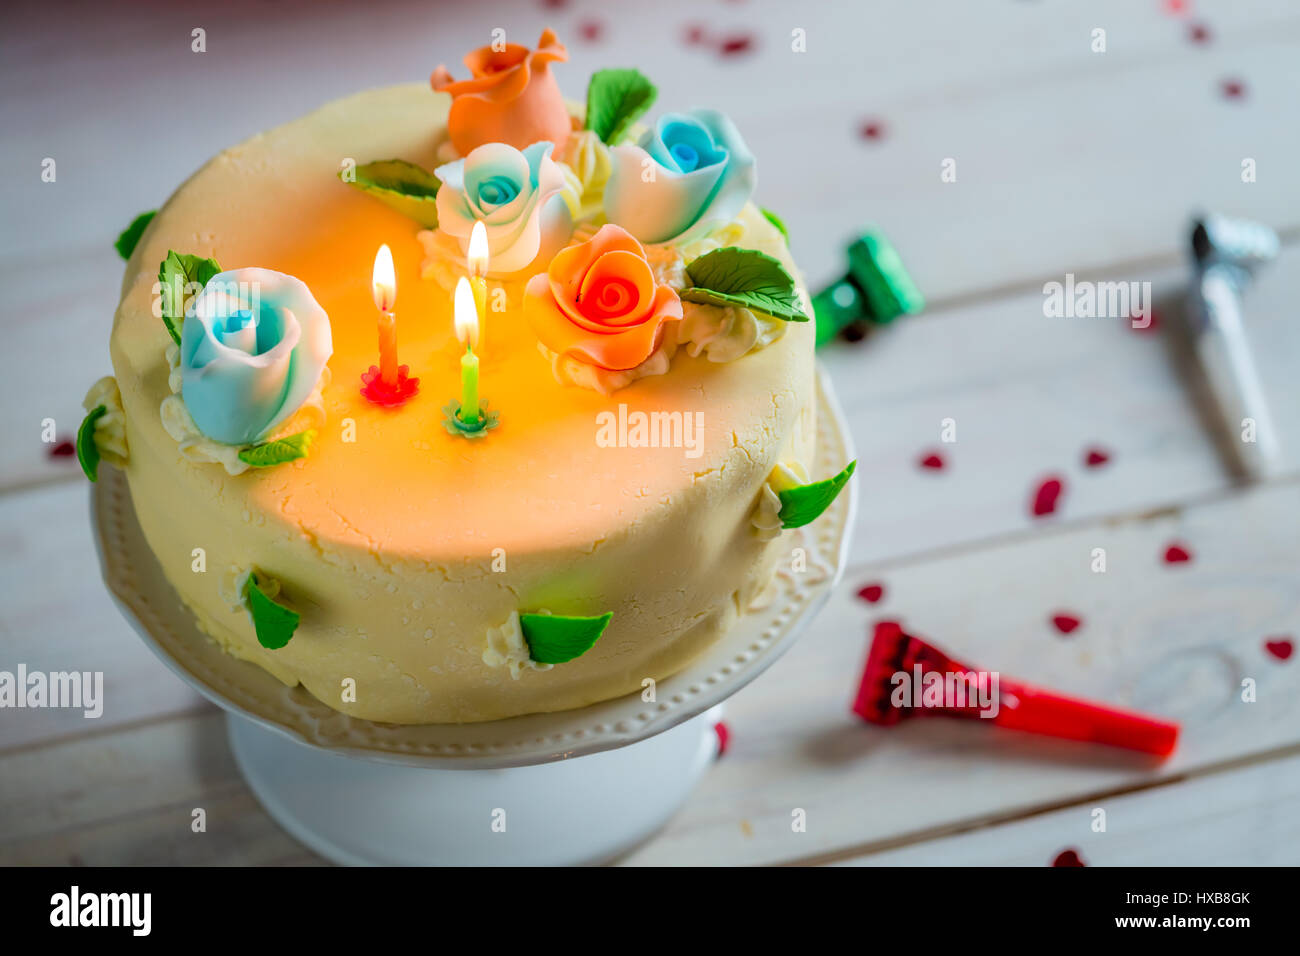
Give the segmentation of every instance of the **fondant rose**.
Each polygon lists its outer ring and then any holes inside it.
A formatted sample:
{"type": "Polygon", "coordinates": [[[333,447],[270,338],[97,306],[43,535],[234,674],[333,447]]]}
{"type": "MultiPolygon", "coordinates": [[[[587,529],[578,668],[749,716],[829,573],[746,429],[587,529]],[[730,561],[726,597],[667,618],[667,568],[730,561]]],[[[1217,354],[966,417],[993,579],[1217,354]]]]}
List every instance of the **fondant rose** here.
{"type": "Polygon", "coordinates": [[[534,276],[525,287],[524,313],[543,346],[553,353],[609,370],[630,370],[647,361],[661,345],[665,323],[682,319],[682,306],[676,291],[657,282],[640,243],[619,226],[607,223],[588,241],[565,248],[552,259],[547,273],[534,276]]]}
{"type": "Polygon", "coordinates": [[[550,68],[550,63],[567,61],[567,52],[549,29],[543,32],[534,51],[517,44],[507,44],[499,51],[490,46],[479,48],[466,56],[463,61],[472,74],[470,79],[456,82],[444,66],[439,66],[432,75],[431,84],[436,91],[450,93],[453,99],[448,118],[448,128],[452,143],[462,157],[485,143],[500,142],[522,149],[538,141],[549,141],[561,149],[572,128],[570,116],[550,68]]]}
{"type": "Polygon", "coordinates": [[[181,395],[197,429],[212,440],[234,445],[255,443],[296,412],[312,392],[332,352],[331,327],[327,316],[302,280],[266,269],[247,268],[218,273],[190,302],[183,325],[179,359],[182,375],[181,395]]]}
{"type": "Polygon", "coordinates": [[[434,173],[443,183],[436,200],[440,230],[458,240],[462,253],[467,252],[473,226],[479,219],[485,223],[490,255],[490,275],[504,276],[519,272],[543,255],[545,262],[569,240],[574,227],[569,203],[577,198],[564,195],[569,185],[562,167],[550,158],[553,147],[550,142],[537,142],[520,151],[503,143],[491,143],[474,149],[466,158],[437,168],[434,173]]]}
{"type": "Polygon", "coordinates": [[[611,148],[613,167],[603,195],[607,219],[620,225],[643,242],[657,243],[704,231],[709,226],[734,220],[752,194],[756,180],[755,160],[732,122],[721,112],[700,109],[686,114],[665,114],[638,144],[611,148]]]}

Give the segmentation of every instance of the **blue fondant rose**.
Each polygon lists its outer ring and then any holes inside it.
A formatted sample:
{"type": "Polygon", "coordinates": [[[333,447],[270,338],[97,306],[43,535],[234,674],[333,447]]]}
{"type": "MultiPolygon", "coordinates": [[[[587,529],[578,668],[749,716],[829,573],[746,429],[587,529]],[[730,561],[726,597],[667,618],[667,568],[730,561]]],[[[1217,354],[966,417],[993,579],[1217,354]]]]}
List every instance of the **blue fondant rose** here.
{"type": "Polygon", "coordinates": [[[543,271],[552,256],[567,243],[573,231],[573,220],[565,193],[569,187],[562,168],[551,158],[553,144],[539,141],[521,151],[503,143],[490,143],[477,147],[464,159],[437,168],[434,173],[443,183],[436,196],[439,230],[455,238],[465,254],[475,221],[484,221],[490,254],[489,267],[492,276],[506,276],[523,271],[537,261],[543,271]]]}
{"type": "Polygon", "coordinates": [[[302,280],[266,269],[248,268],[219,273],[190,301],[183,327],[180,351],[183,402],[199,430],[208,437],[226,444],[250,444],[262,439],[294,413],[312,393],[333,350],[329,319],[302,280]]]}
{"type": "Polygon", "coordinates": [[[755,160],[733,123],[719,111],[698,109],[686,114],[665,114],[637,145],[616,146],[611,150],[613,166],[604,194],[606,217],[646,243],[657,243],[701,233],[709,227],[731,221],[738,215],[753,192],[756,180],[755,160]]]}

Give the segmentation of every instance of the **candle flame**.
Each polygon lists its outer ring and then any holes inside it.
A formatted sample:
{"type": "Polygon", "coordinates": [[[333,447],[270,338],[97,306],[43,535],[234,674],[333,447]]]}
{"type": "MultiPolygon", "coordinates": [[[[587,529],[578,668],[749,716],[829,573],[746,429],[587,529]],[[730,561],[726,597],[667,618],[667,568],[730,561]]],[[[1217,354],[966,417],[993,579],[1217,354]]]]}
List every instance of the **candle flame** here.
{"type": "Polygon", "coordinates": [[[485,226],[482,221],[478,219],[472,229],[467,254],[467,262],[470,272],[476,277],[486,276],[489,264],[489,248],[485,226]]]}
{"type": "Polygon", "coordinates": [[[456,335],[460,342],[468,344],[471,349],[478,345],[479,325],[477,307],[469,280],[462,276],[458,281],[454,295],[454,326],[456,335]]]}
{"type": "Polygon", "coordinates": [[[375,258],[372,276],[372,294],[376,307],[382,312],[391,312],[395,306],[396,288],[395,268],[390,248],[385,244],[381,244],[375,258]]]}

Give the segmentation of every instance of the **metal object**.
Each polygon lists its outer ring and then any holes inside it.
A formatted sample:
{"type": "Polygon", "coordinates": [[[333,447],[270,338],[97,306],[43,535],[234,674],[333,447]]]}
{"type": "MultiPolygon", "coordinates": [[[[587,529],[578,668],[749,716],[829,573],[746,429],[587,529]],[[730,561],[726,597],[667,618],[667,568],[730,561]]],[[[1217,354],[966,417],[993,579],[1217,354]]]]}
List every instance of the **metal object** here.
{"type": "Polygon", "coordinates": [[[1197,273],[1193,291],[1196,302],[1192,324],[1195,352],[1213,396],[1228,427],[1235,432],[1233,444],[1243,468],[1250,477],[1258,479],[1269,473],[1278,457],[1279,447],[1267,400],[1258,375],[1243,322],[1241,297],[1258,268],[1276,257],[1279,247],[1278,237],[1270,228],[1256,223],[1210,216],[1196,220],[1190,241],[1197,273]]]}

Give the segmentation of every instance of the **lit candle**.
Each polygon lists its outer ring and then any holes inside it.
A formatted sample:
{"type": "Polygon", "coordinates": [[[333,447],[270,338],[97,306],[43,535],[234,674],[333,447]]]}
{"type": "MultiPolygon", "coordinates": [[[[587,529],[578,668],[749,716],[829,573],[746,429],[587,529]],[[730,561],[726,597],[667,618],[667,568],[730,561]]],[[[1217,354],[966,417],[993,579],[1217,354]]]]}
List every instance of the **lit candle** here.
{"type": "Polygon", "coordinates": [[[477,305],[469,280],[463,277],[457,283],[454,298],[454,328],[458,340],[466,345],[466,350],[461,359],[462,396],[459,417],[462,423],[472,426],[479,424],[481,418],[478,390],[479,361],[473,350],[479,339],[479,326],[477,305]]]}
{"type": "Polygon", "coordinates": [[[396,287],[395,271],[391,252],[387,244],[381,244],[375,258],[372,277],[372,293],[375,304],[380,313],[378,325],[378,335],[380,355],[380,379],[385,387],[394,388],[398,382],[398,361],[396,345],[396,327],[393,309],[395,305],[396,287]]]}
{"type": "Polygon", "coordinates": [[[470,274],[470,282],[476,307],[481,332],[486,324],[486,297],[487,293],[486,280],[489,264],[489,248],[484,223],[480,220],[475,222],[471,235],[467,253],[467,263],[470,274]]]}

